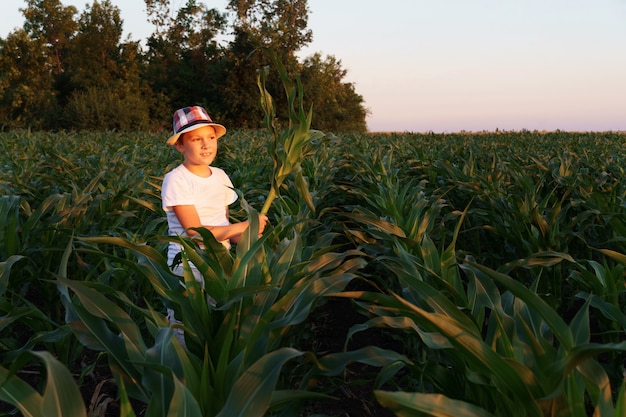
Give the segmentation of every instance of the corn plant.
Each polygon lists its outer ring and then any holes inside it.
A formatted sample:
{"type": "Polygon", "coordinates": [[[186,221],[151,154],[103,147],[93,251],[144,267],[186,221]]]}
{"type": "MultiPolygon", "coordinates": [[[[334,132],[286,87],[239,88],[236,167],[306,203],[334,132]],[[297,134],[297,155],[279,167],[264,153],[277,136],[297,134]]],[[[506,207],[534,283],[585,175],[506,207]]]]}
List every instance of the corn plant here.
{"type": "MultiPolygon", "coordinates": [[[[572,271],[569,278],[579,290],[575,298],[589,300],[590,305],[596,313],[595,328],[595,339],[606,343],[611,342],[615,343],[624,340],[624,334],[626,330],[626,314],[623,308],[626,291],[624,284],[624,269],[626,265],[626,257],[621,253],[606,249],[597,250],[606,256],[602,263],[592,260],[581,261],[577,265],[577,269],[572,271]]],[[[623,355],[604,355],[608,374],[615,380],[622,376],[620,373],[623,366],[623,355]]]]}
{"type": "Polygon", "coordinates": [[[429,361],[439,357],[439,364],[423,363],[419,366],[417,390],[421,395],[376,393],[379,398],[392,409],[411,409],[418,415],[444,413],[453,414],[531,416],[586,416],[586,407],[591,407],[597,416],[616,416],[623,412],[623,393],[613,400],[610,380],[606,372],[594,358],[603,353],[626,350],[626,342],[612,343],[595,343],[590,341],[588,300],[568,326],[549,305],[534,292],[505,275],[476,264],[466,263],[461,266],[471,277],[467,296],[472,295],[471,315],[464,314],[440,292],[421,281],[416,281],[414,288],[422,295],[417,305],[399,294],[360,293],[344,294],[368,302],[361,305],[376,317],[366,324],[355,327],[354,332],[373,326],[384,326],[408,332],[416,332],[427,351],[441,352],[436,355],[428,355],[429,361]],[[496,285],[503,285],[507,290],[501,294],[496,285]],[[475,318],[486,318],[485,324],[475,318]],[[446,397],[457,401],[442,401],[446,397]]]}
{"type": "MultiPolygon", "coordinates": [[[[434,229],[421,226],[422,234],[412,232],[420,222],[438,222],[438,211],[421,209],[419,204],[405,204],[406,194],[399,187],[383,186],[385,192],[376,192],[376,184],[394,177],[388,174],[364,184],[361,192],[366,207],[374,207],[366,215],[353,213],[347,216],[363,226],[349,231],[358,244],[397,279],[399,285],[387,288],[388,294],[360,291],[340,294],[344,297],[354,298],[371,319],[353,328],[349,336],[374,327],[394,328],[409,343],[405,344],[414,372],[410,392],[406,387],[400,392],[376,391],[376,399],[399,415],[533,415],[537,416],[586,415],[585,407],[590,407],[598,415],[619,415],[623,402],[623,394],[613,400],[609,375],[594,358],[602,354],[624,354],[626,342],[610,341],[603,343],[591,341],[589,313],[589,305],[601,306],[597,299],[589,297],[568,326],[536,291],[542,272],[566,262],[574,265],[576,261],[566,253],[543,251],[505,265],[499,270],[509,272],[521,267],[530,272],[539,271],[532,290],[506,275],[473,262],[457,263],[457,239],[463,220],[473,212],[470,205],[459,215],[450,245],[438,250],[429,235],[434,229]],[[502,294],[497,286],[506,288],[502,294]]],[[[604,305],[597,311],[611,311],[613,320],[622,316],[604,305]]],[[[418,195],[420,188],[412,187],[418,195]]],[[[372,169],[368,172],[385,172],[372,169]]]]}
{"type": "MultiPolygon", "coordinates": [[[[18,388],[17,395],[45,397],[46,360],[29,353],[47,351],[71,371],[76,381],[63,380],[88,395],[84,381],[95,365],[83,344],[109,360],[117,381],[121,414],[134,415],[132,407],[144,401],[155,415],[165,408],[218,413],[196,398],[201,389],[218,385],[216,376],[241,364],[226,383],[219,383],[219,401],[242,403],[249,395],[243,365],[259,370],[272,361],[277,381],[264,381],[276,395],[266,413],[296,413],[298,403],[323,376],[343,384],[370,384],[370,374],[342,381],[346,363],[355,360],[382,367],[375,386],[377,400],[398,414],[515,415],[511,408],[546,414],[549,407],[573,410],[575,404],[595,415],[623,415],[624,305],[623,277],[626,194],[622,152],[625,136],[619,133],[495,132],[448,134],[372,134],[317,137],[303,146],[301,164],[292,166],[272,198],[273,229],[260,241],[249,242],[234,253],[222,253],[209,242],[188,241],[184,263],[207,263],[210,289],[195,287],[188,270],[182,280],[152,256],[168,244],[158,193],[162,174],[178,162],[160,134],[0,132],[0,361],[5,379],[1,389],[18,388]],[[317,311],[298,303],[304,320],[292,325],[278,307],[268,307],[271,299],[284,304],[297,284],[282,283],[285,293],[263,280],[276,281],[280,260],[293,246],[299,250],[284,275],[315,285],[345,264],[353,277],[366,278],[379,292],[342,293],[339,285],[329,290],[355,299],[354,307],[367,314],[365,324],[354,327],[350,335],[375,327],[403,349],[394,354],[371,345],[353,352],[309,352],[306,347],[319,330],[330,336],[335,329],[317,329],[306,319],[317,311]],[[187,350],[181,347],[162,313],[167,304],[182,316],[187,350]],[[220,353],[208,340],[221,329],[234,341],[220,353]],[[220,292],[221,304],[204,303],[202,294],[220,292]],[[246,334],[262,348],[257,355],[240,339],[246,334]],[[297,168],[306,180],[308,195],[297,188],[297,168]],[[240,293],[225,282],[234,278],[246,284],[240,293]],[[274,330],[256,329],[253,318],[258,316],[274,330]],[[523,379],[505,381],[511,366],[523,379]],[[310,274],[330,261],[316,279],[310,274]],[[186,278],[190,285],[187,293],[180,285],[186,278]],[[531,293],[513,286],[516,281],[531,293]],[[488,359],[504,366],[487,365],[488,359]]],[[[271,132],[232,131],[217,157],[247,201],[261,207],[275,172],[270,150],[284,157],[286,134],[309,120],[302,108],[296,80],[291,130],[275,121],[271,132]]],[[[304,291],[323,307],[330,292],[304,291]]],[[[249,216],[244,206],[232,211],[233,219],[249,216]]]]}
{"type": "Polygon", "coordinates": [[[3,352],[0,368],[0,399],[2,403],[11,405],[24,416],[41,417],[52,415],[87,416],[86,409],[77,383],[67,367],[75,361],[81,350],[76,348],[69,328],[59,324],[52,319],[49,310],[45,312],[12,289],[16,287],[10,283],[12,269],[19,267],[19,263],[29,261],[24,255],[12,255],[5,261],[0,262],[0,309],[3,313],[3,318],[0,322],[0,329],[3,335],[0,345],[3,352]],[[26,380],[19,377],[20,372],[24,372],[26,380]],[[51,352],[39,350],[43,347],[48,348],[51,352]],[[22,339],[28,335],[27,341],[22,339]]]}
{"type": "MultiPolygon", "coordinates": [[[[58,283],[67,311],[68,322],[86,348],[106,351],[118,385],[130,397],[148,404],[147,415],[166,415],[184,407],[193,415],[204,416],[263,415],[267,412],[317,395],[301,389],[277,389],[281,368],[287,363],[310,354],[288,347],[289,342],[295,335],[292,330],[305,319],[322,297],[342,291],[363,263],[357,252],[334,253],[326,243],[303,260],[298,236],[282,242],[274,252],[268,252],[262,240],[257,240],[258,221],[251,215],[251,227],[237,247],[237,257],[233,259],[227,250],[202,228],[197,230],[203,237],[204,251],[188,238],[177,239],[184,247],[184,288],[179,277],[171,273],[163,256],[151,247],[136,244],[121,238],[82,238],[95,251],[95,244],[118,245],[132,250],[138,257],[137,269],[149,280],[166,305],[178,312],[182,319],[186,348],[179,343],[158,306],[137,307],[120,291],[95,282],[78,282],[59,276],[58,283]],[[150,338],[146,339],[126,311],[130,309],[139,313],[150,331],[150,338]],[[189,267],[192,262],[203,274],[204,286],[196,281],[189,267]]],[[[330,369],[313,373],[338,374],[340,370],[330,369]]],[[[383,361],[397,360],[397,355],[390,353],[383,361]]],[[[373,354],[369,351],[364,360],[372,360],[373,354]]],[[[322,364],[342,362],[325,359],[322,364]]],[[[356,360],[354,354],[342,360],[356,360]]]]}
{"type": "Polygon", "coordinates": [[[57,306],[57,299],[53,294],[53,286],[48,280],[58,267],[58,261],[64,249],[56,246],[65,239],[64,233],[58,230],[63,223],[58,214],[66,209],[68,202],[67,196],[59,195],[52,195],[33,211],[21,196],[1,196],[0,201],[3,209],[0,244],[4,250],[0,259],[0,312],[4,318],[0,323],[3,334],[0,345],[3,351],[2,364],[8,364],[25,351],[40,349],[47,349],[65,363],[73,363],[81,353],[81,348],[73,342],[70,330],[62,325],[63,314],[57,306]]]}
{"type": "Polygon", "coordinates": [[[273,99],[265,87],[265,82],[270,68],[265,67],[257,72],[257,83],[261,96],[260,102],[264,115],[264,124],[273,138],[269,143],[269,151],[274,164],[274,169],[269,192],[260,214],[267,214],[274,199],[280,195],[280,189],[289,176],[294,176],[294,185],[311,210],[315,211],[308,188],[307,182],[303,175],[301,164],[303,159],[311,150],[311,146],[325,135],[319,131],[311,130],[312,108],[308,112],[304,112],[303,101],[303,87],[298,77],[295,82],[289,76],[283,64],[273,51],[269,49],[264,49],[276,66],[287,96],[287,105],[289,114],[288,127],[282,130],[277,126],[275,118],[276,114],[273,99]]]}

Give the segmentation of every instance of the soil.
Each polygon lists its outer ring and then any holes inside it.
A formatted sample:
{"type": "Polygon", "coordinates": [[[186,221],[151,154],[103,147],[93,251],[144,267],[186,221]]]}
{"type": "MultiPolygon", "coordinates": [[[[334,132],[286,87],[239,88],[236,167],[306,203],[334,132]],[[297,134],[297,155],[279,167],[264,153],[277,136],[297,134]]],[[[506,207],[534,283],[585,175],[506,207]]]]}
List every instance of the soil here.
{"type": "MultiPolygon", "coordinates": [[[[393,413],[379,405],[373,394],[374,384],[379,368],[357,363],[353,363],[348,366],[343,376],[333,381],[330,394],[338,399],[334,401],[312,402],[307,403],[301,416],[312,416],[316,415],[350,417],[393,417],[393,413]]],[[[316,345],[314,350],[318,352],[340,352],[344,350],[344,346],[349,329],[354,325],[366,321],[365,317],[357,312],[349,299],[337,298],[329,300],[313,314],[316,345]]],[[[348,345],[349,351],[372,345],[377,347],[397,350],[402,347],[383,332],[374,329],[358,333],[354,336],[348,345]]]]}

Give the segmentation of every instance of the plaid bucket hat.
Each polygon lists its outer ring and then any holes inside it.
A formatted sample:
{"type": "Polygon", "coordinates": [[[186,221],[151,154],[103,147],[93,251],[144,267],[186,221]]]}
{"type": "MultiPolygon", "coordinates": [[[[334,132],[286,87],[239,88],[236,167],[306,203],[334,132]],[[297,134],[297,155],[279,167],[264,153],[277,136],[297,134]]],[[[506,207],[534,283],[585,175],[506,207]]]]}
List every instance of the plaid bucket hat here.
{"type": "Polygon", "coordinates": [[[204,126],[213,126],[218,139],[226,133],[226,128],[219,124],[214,123],[205,109],[199,106],[191,106],[179,109],[174,112],[173,119],[173,127],[174,135],[168,138],[166,144],[174,146],[181,134],[191,131],[204,126]]]}

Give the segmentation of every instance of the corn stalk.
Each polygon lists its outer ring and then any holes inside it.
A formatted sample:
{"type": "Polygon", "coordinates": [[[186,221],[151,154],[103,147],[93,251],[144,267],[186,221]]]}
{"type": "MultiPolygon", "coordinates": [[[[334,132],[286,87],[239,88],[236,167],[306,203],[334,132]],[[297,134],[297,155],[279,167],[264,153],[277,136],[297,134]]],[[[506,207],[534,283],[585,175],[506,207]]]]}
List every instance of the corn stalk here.
{"type": "Polygon", "coordinates": [[[312,107],[305,113],[303,101],[303,87],[299,78],[291,79],[286,69],[273,50],[264,49],[277,68],[287,96],[287,106],[289,114],[289,121],[287,129],[280,129],[276,124],[276,112],[272,97],[265,87],[270,67],[265,67],[257,71],[257,82],[260,92],[260,103],[264,113],[264,124],[272,135],[272,139],[269,144],[269,152],[273,160],[273,173],[269,192],[260,214],[267,214],[274,199],[280,195],[280,188],[286,179],[291,175],[295,176],[295,185],[311,210],[316,211],[308,188],[308,184],[302,173],[301,163],[314,141],[322,138],[324,133],[311,129],[312,107]]]}

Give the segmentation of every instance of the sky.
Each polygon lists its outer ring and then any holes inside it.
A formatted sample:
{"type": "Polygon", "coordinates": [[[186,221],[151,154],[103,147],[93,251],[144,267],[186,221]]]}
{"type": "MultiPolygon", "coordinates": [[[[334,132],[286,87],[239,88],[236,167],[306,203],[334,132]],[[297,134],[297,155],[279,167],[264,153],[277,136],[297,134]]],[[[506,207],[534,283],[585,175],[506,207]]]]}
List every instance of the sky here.
{"type": "MultiPolygon", "coordinates": [[[[353,83],[369,112],[367,119],[368,130],[374,132],[432,132],[437,133],[534,130],[543,131],[626,131],[626,0],[308,0],[309,12],[308,27],[312,30],[313,40],[298,56],[305,57],[319,52],[324,56],[334,56],[348,73],[343,81],[353,83]]],[[[147,38],[154,28],[146,21],[144,0],[110,0],[120,8],[125,34],[138,41],[147,38]]],[[[4,38],[25,22],[19,9],[26,6],[26,0],[3,0],[3,10],[0,22],[0,37],[4,38]]],[[[197,0],[225,12],[227,0],[197,0]]],[[[61,0],[64,5],[76,5],[80,12],[88,1],[61,0]]],[[[170,0],[174,9],[184,4],[185,0],[170,0]]]]}

